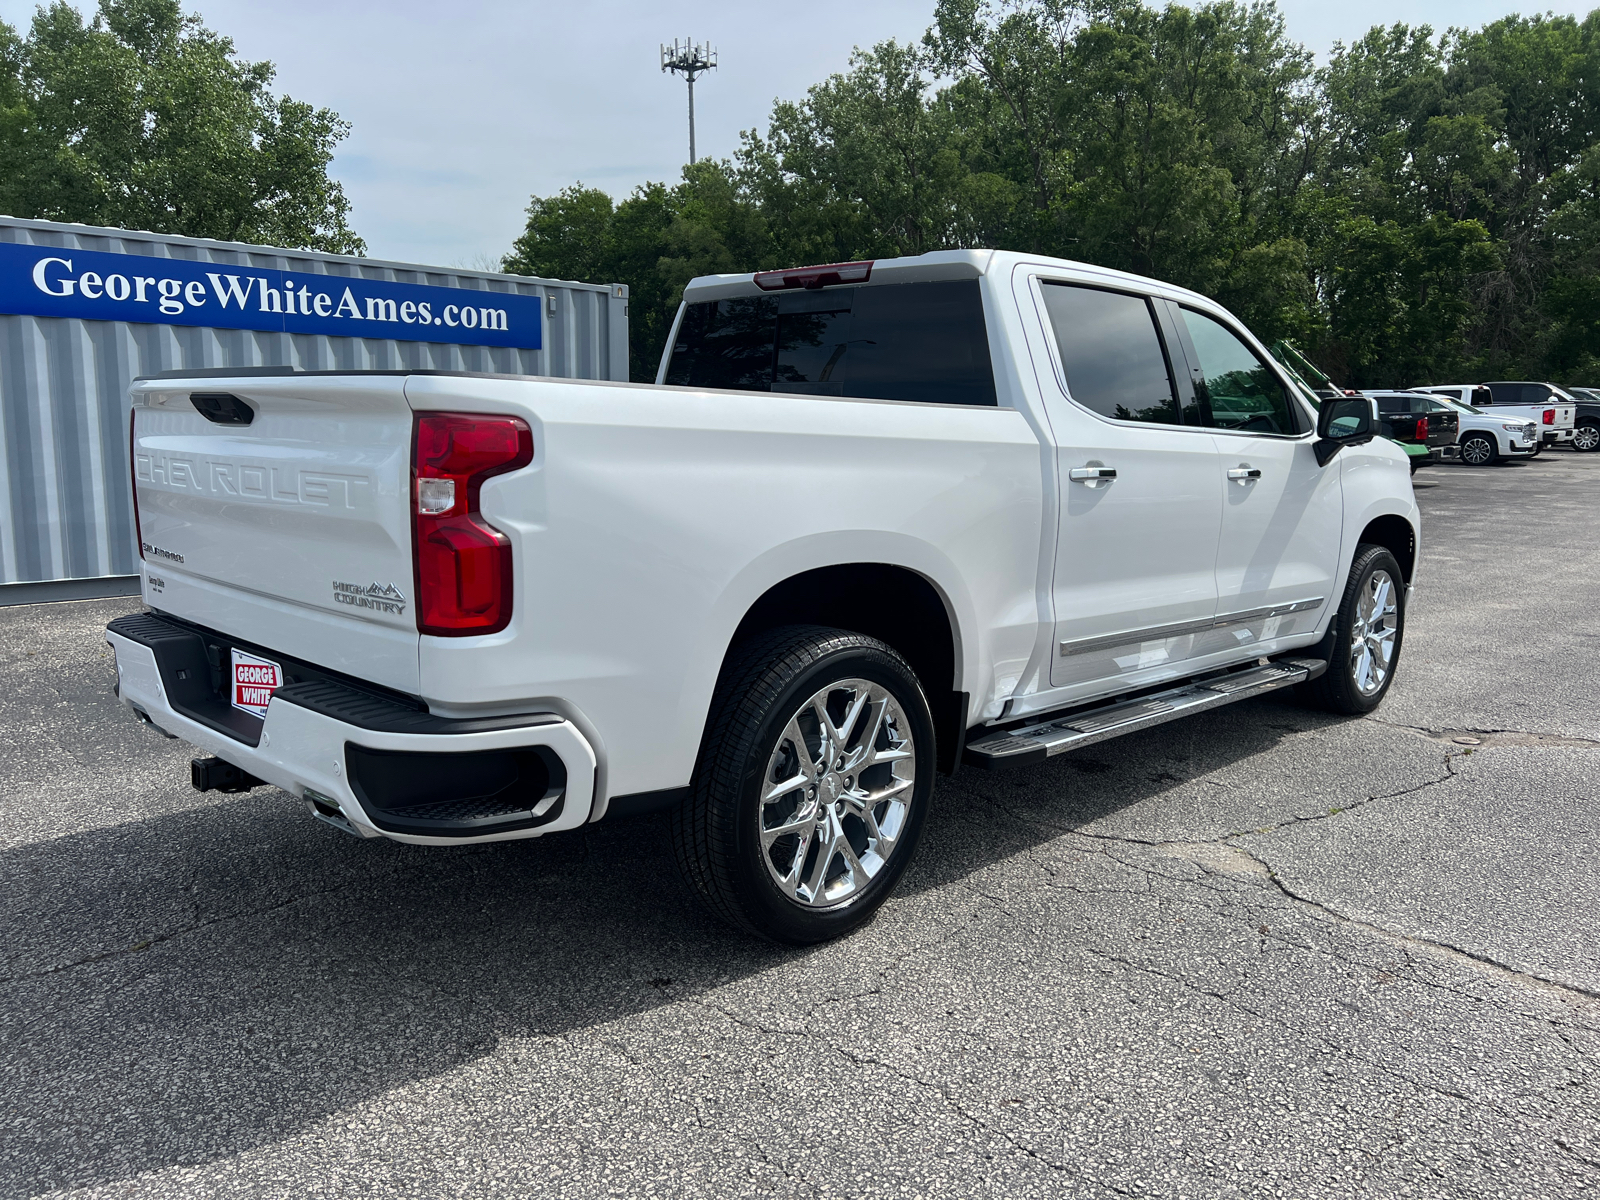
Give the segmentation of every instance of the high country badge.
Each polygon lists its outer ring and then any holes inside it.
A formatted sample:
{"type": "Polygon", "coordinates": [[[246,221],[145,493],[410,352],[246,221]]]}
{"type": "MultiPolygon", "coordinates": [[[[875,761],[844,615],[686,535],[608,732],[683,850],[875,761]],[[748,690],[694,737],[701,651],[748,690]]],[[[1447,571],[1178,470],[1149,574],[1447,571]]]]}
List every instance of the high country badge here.
{"type": "Polygon", "coordinates": [[[407,597],[393,584],[381,584],[374,582],[366,586],[337,581],[332,582],[333,600],[338,603],[354,607],[371,609],[394,615],[404,615],[407,597]]]}

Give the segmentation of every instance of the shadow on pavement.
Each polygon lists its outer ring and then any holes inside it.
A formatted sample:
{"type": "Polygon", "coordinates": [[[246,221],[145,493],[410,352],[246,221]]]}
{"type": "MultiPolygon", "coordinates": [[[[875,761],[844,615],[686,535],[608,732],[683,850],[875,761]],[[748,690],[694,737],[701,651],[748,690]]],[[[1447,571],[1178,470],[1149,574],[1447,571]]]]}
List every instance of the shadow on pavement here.
{"type": "MultiPolygon", "coordinates": [[[[7,1110],[0,1194],[96,1184],[171,1165],[210,1161],[288,1136],[336,1111],[488,1054],[502,1037],[560,1035],[629,1016],[677,998],[761,972],[796,953],[735,935],[704,914],[675,876],[661,816],[614,823],[541,840],[445,850],[356,841],[309,818],[292,798],[274,790],[226,800],[210,807],[72,835],[0,853],[0,908],[8,918],[0,1026],[7,1110]]],[[[937,889],[1067,830],[1157,795],[1180,773],[1190,778],[1269,750],[1289,732],[1329,721],[1279,700],[1191,719],[1181,740],[1154,729],[1017,773],[968,772],[941,784],[915,866],[901,886],[909,895],[937,889]],[[1029,820],[1007,816],[1008,800],[1027,792],[1029,820]]]]}

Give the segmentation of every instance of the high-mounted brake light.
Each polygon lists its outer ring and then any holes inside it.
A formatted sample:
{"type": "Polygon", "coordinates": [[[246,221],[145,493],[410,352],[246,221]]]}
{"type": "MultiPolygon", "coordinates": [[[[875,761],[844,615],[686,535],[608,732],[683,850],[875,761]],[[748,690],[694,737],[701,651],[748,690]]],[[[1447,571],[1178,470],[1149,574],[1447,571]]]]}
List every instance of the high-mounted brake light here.
{"type": "Polygon", "coordinates": [[[765,291],[793,289],[818,289],[831,285],[862,283],[870,278],[873,261],[862,261],[811,266],[757,273],[754,277],[755,286],[765,291]]]}
{"type": "Polygon", "coordinates": [[[485,635],[506,628],[514,606],[512,546],[504,533],[485,522],[479,511],[479,491],[485,479],[528,465],[534,453],[530,427],[519,418],[455,413],[420,414],[415,425],[413,467],[414,545],[418,631],[443,636],[485,635]]]}
{"type": "Polygon", "coordinates": [[[1555,409],[1547,409],[1543,411],[1542,419],[1544,424],[1553,426],[1555,417],[1555,409]]]}
{"type": "Polygon", "coordinates": [[[1428,422],[1426,417],[1422,417],[1417,420],[1415,435],[1419,441],[1426,442],[1428,435],[1428,422]]]}

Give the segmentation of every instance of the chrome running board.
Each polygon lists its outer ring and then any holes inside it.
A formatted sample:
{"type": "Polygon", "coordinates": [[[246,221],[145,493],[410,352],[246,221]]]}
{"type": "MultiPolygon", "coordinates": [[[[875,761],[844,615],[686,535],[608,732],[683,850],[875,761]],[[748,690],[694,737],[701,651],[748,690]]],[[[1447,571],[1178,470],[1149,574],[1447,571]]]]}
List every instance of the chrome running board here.
{"type": "Polygon", "coordinates": [[[1221,673],[1149,695],[1050,715],[1047,719],[1008,730],[986,734],[966,743],[964,760],[971,765],[986,769],[1030,765],[1058,754],[1307,681],[1325,672],[1328,663],[1315,658],[1287,658],[1221,673]]]}

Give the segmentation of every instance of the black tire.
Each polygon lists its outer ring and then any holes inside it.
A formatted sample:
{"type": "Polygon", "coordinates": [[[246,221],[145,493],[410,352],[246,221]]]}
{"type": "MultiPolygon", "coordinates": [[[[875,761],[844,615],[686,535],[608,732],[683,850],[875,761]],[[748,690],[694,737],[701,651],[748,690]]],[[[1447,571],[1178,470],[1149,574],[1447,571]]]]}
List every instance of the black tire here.
{"type": "Polygon", "coordinates": [[[1494,437],[1479,432],[1470,434],[1460,442],[1460,461],[1467,466],[1488,466],[1496,462],[1499,457],[1499,452],[1494,437]]]}
{"type": "MultiPolygon", "coordinates": [[[[672,815],[674,854],[687,881],[716,915],[739,929],[782,943],[806,946],[845,934],[867,921],[890,894],[912,858],[928,808],[936,762],[932,718],[922,687],[904,659],[885,643],[862,635],[823,627],[793,626],[776,630],[736,649],[725,667],[713,699],[690,796],[672,815]],[[884,751],[909,735],[911,753],[888,767],[891,776],[874,775],[873,790],[911,763],[914,771],[903,810],[894,801],[898,832],[886,857],[858,888],[854,869],[868,860],[872,844],[864,818],[851,816],[847,794],[828,804],[837,786],[849,787],[854,779],[821,762],[815,788],[799,787],[779,801],[762,801],[770,765],[795,751],[789,723],[803,724],[811,701],[835,682],[842,688],[828,692],[824,705],[852,696],[847,680],[874,685],[894,701],[870,700],[866,712],[881,704],[884,717],[872,735],[884,738],[884,751]],[[851,840],[852,858],[822,850],[822,826],[762,848],[763,814],[783,804],[816,814],[819,822],[835,811],[834,834],[851,840]],[[815,873],[820,883],[811,898],[783,891],[776,876],[779,858],[792,861],[796,880],[815,873]],[[830,878],[842,887],[846,874],[855,890],[837,903],[828,898],[830,878]],[[816,867],[823,852],[830,860],[816,867]]],[[[811,763],[829,743],[808,737],[807,760],[811,763]]],[[[875,830],[889,812],[889,800],[872,810],[875,830]]],[[[790,770],[808,770],[796,759],[776,773],[788,779],[790,770]]]]}
{"type": "Polygon", "coordinates": [[[1600,422],[1590,420],[1579,423],[1575,429],[1574,436],[1571,444],[1574,449],[1580,452],[1593,452],[1600,449],[1600,422]]]}
{"type": "Polygon", "coordinates": [[[1391,686],[1399,661],[1403,641],[1406,601],[1404,577],[1392,553],[1386,547],[1364,543],[1358,546],[1337,612],[1323,641],[1314,652],[1330,664],[1324,674],[1300,686],[1304,698],[1314,706],[1345,715],[1361,715],[1376,710],[1391,686]],[[1385,674],[1376,688],[1365,687],[1358,681],[1358,660],[1355,653],[1355,625],[1362,596],[1375,572],[1384,571],[1393,585],[1394,617],[1392,644],[1385,674]]]}

